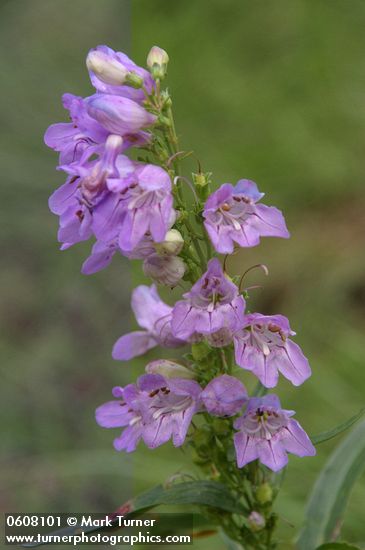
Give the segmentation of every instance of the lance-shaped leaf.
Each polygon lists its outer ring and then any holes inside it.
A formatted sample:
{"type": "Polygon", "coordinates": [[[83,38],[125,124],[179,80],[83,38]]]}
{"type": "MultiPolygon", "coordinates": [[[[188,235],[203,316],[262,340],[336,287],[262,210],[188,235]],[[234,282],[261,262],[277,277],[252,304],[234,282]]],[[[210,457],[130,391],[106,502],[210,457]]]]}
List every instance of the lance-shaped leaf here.
{"type": "Polygon", "coordinates": [[[311,437],[311,440],[314,445],[317,445],[321,443],[329,440],[335,437],[348,429],[353,425],[364,415],[365,411],[365,406],[358,413],[339,425],[332,429],[311,437]]]}
{"type": "MultiPolygon", "coordinates": [[[[212,481],[202,481],[199,480],[195,481],[179,483],[168,486],[159,485],[145,492],[124,504],[107,517],[112,520],[122,514],[126,519],[128,516],[135,517],[144,513],[160,505],[183,505],[187,504],[192,505],[205,506],[217,509],[223,512],[242,514],[246,511],[236,500],[225,485],[212,481]]],[[[67,527],[47,534],[55,536],[72,535],[79,534],[81,530],[85,533],[93,533],[105,531],[116,528],[118,524],[116,520],[112,527],[97,527],[93,526],[80,528],[80,526],[67,527]]],[[[22,547],[34,547],[41,546],[43,543],[34,543],[30,544],[23,544],[22,547]]],[[[179,520],[179,528],[185,523],[179,520]]],[[[203,524],[200,520],[199,525],[203,524]]]]}
{"type": "Polygon", "coordinates": [[[305,524],[299,536],[297,544],[299,550],[314,550],[321,544],[330,541],[341,520],[351,491],[356,481],[365,468],[365,422],[362,422],[346,437],[330,457],[319,476],[311,494],[307,508],[305,524]]]}
{"type": "Polygon", "coordinates": [[[132,507],[131,511],[146,509],[163,504],[166,505],[177,505],[190,504],[203,505],[234,513],[243,513],[242,507],[233,496],[226,486],[220,483],[211,481],[192,481],[190,482],[178,483],[166,488],[160,485],[146,492],[135,498],[132,502],[132,507]]]}

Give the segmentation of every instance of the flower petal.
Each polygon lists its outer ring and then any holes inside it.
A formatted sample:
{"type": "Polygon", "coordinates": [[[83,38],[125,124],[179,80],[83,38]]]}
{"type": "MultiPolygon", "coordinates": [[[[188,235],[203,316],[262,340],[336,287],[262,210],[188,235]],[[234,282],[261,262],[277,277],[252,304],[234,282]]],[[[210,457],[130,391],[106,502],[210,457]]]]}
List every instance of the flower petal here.
{"type": "Polygon", "coordinates": [[[282,444],[286,451],[292,453],[301,457],[306,456],[313,456],[316,454],[316,450],[306,433],[297,421],[291,418],[288,425],[285,429],[285,434],[282,438],[282,444]]]}
{"type": "Polygon", "coordinates": [[[146,331],[135,331],[122,336],[118,339],[114,345],[112,353],[113,359],[126,361],[135,357],[142,355],[157,345],[156,340],[146,331]]]}

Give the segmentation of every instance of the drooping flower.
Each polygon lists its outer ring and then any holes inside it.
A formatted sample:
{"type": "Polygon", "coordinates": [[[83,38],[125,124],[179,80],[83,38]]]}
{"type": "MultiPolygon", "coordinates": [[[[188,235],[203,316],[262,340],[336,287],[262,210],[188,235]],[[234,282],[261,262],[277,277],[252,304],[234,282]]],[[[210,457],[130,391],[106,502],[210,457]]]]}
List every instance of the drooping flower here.
{"type": "Polygon", "coordinates": [[[138,323],[144,330],[132,332],[122,336],[118,339],[113,348],[113,358],[119,360],[128,360],[132,358],[143,354],[152,348],[158,345],[170,348],[178,347],[185,344],[182,340],[174,337],[171,331],[171,316],[172,308],[163,302],[159,296],[155,284],[150,287],[144,285],[140,285],[133,291],[132,296],[131,305],[138,323]]]}
{"type": "MultiPolygon", "coordinates": [[[[111,132],[87,113],[87,100],[69,93],[63,95],[63,104],[69,113],[72,122],[52,124],[47,130],[44,137],[46,145],[56,151],[60,152],[60,161],[61,167],[79,160],[86,153],[89,158],[94,154],[102,155],[104,144],[111,132]]],[[[135,132],[124,132],[121,150],[123,151],[132,146],[141,146],[146,144],[149,140],[150,136],[147,132],[141,131],[135,132]]]]}
{"type": "Polygon", "coordinates": [[[195,333],[206,335],[212,334],[224,328],[228,329],[233,332],[242,328],[245,304],[243,297],[239,295],[237,287],[225,276],[219,260],[215,258],[209,261],[207,270],[191,289],[188,293],[184,294],[184,300],[178,301],[173,309],[171,327],[175,336],[186,340],[195,333]]]}
{"type": "Polygon", "coordinates": [[[155,242],[162,242],[171,226],[171,220],[174,216],[173,199],[171,192],[171,181],[167,172],[158,166],[149,164],[134,163],[134,172],[132,177],[114,178],[108,178],[107,182],[108,188],[111,192],[106,198],[95,213],[94,224],[95,234],[98,240],[109,242],[118,237],[119,246],[124,252],[133,251],[144,238],[147,233],[151,234],[151,239],[155,242]]]}
{"type": "Polygon", "coordinates": [[[224,184],[207,199],[203,214],[205,219],[204,225],[215,248],[220,253],[229,254],[233,252],[235,243],[242,247],[251,247],[257,245],[262,237],[266,236],[288,238],[289,234],[282,213],[276,208],[257,203],[264,195],[258,191],[256,184],[249,180],[240,180],[236,185],[224,184]]]}
{"type": "Polygon", "coordinates": [[[239,412],[247,401],[248,397],[246,389],[242,382],[235,377],[224,374],[215,378],[209,382],[202,392],[201,397],[205,407],[209,413],[215,416],[233,416],[239,412]]]}
{"type": "Polygon", "coordinates": [[[88,114],[94,119],[103,127],[111,133],[121,135],[136,133],[142,129],[153,124],[156,120],[156,116],[148,112],[138,103],[129,98],[117,95],[105,94],[96,94],[85,99],[88,114]]]}
{"type": "Polygon", "coordinates": [[[316,451],[308,436],[297,421],[291,418],[296,413],[281,408],[279,398],[275,395],[267,395],[261,398],[251,398],[243,415],[235,420],[234,427],[238,431],[234,437],[234,441],[238,467],[240,468],[252,461],[257,459],[273,471],[277,471],[283,468],[288,462],[287,453],[292,453],[298,456],[314,456],[316,451]]]}
{"type": "Polygon", "coordinates": [[[184,245],[184,240],[181,234],[178,230],[174,229],[170,229],[166,234],[163,242],[154,244],[156,252],[160,255],[176,256],[180,253],[184,245]]]}
{"type": "Polygon", "coordinates": [[[120,437],[114,439],[114,447],[118,450],[134,451],[141,437],[148,447],[153,448],[158,447],[172,438],[174,446],[179,446],[183,444],[193,416],[200,408],[200,398],[201,389],[198,383],[193,380],[179,379],[168,379],[158,374],[146,374],[138,378],[137,384],[131,384],[123,388],[118,387],[113,389],[113,396],[123,398],[117,401],[112,401],[100,406],[96,411],[96,419],[99,425],[106,428],[125,427],[120,437]]]}
{"type": "MultiPolygon", "coordinates": [[[[121,52],[116,52],[107,46],[103,45],[99,45],[88,53],[86,62],[92,84],[100,92],[107,94],[118,95],[132,99],[141,103],[145,98],[143,91],[124,84],[128,78],[135,75],[142,80],[144,86],[149,93],[151,93],[154,83],[150,73],[145,69],[137,65],[125,54],[121,52]]],[[[133,77],[128,80],[133,83],[133,77]]]]}
{"type": "Polygon", "coordinates": [[[162,256],[156,253],[154,253],[146,258],[143,264],[143,270],[146,276],[148,276],[158,283],[168,286],[172,288],[176,286],[183,277],[185,272],[186,267],[185,264],[181,258],[177,256],[167,255],[162,256]]]}
{"type": "Polygon", "coordinates": [[[288,319],[281,315],[266,316],[256,313],[246,315],[243,328],[234,335],[235,356],[237,364],[244,369],[252,371],[264,386],[270,388],[275,387],[278,381],[279,371],[296,386],[300,385],[312,374],[308,361],[297,344],[292,341],[289,337],[296,334],[290,328],[288,319]]]}

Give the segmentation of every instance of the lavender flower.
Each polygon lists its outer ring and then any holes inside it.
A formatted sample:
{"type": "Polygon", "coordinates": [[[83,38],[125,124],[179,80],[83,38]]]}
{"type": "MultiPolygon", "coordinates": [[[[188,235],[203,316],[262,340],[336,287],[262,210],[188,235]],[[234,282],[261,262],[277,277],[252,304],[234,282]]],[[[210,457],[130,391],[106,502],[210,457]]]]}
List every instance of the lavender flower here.
{"type": "Polygon", "coordinates": [[[154,86],[153,80],[149,72],[136,64],[125,54],[121,52],[116,52],[107,46],[101,45],[89,51],[86,62],[88,68],[91,81],[96,90],[105,94],[111,94],[118,95],[132,99],[141,103],[145,98],[143,91],[138,89],[134,89],[127,85],[121,85],[128,81],[128,76],[135,75],[140,79],[148,92],[151,93],[154,86]]]}
{"type": "Polygon", "coordinates": [[[44,139],[47,146],[59,152],[60,152],[60,164],[66,164],[72,162],[80,158],[87,148],[91,154],[100,150],[100,146],[105,142],[109,132],[104,128],[95,120],[88,115],[83,98],[75,96],[71,94],[63,94],[63,107],[69,111],[71,122],[65,123],[57,123],[50,126],[45,133],[44,139]]]}
{"type": "Polygon", "coordinates": [[[125,427],[120,437],[114,439],[114,447],[118,450],[134,451],[141,437],[149,448],[158,447],[172,438],[174,446],[179,446],[183,444],[193,416],[200,408],[200,398],[201,389],[198,383],[192,380],[178,379],[167,379],[157,374],[147,374],[139,377],[137,384],[128,385],[124,388],[115,387],[112,394],[116,397],[122,397],[122,400],[108,402],[100,406],[96,411],[96,419],[99,425],[106,428],[125,427]]]}
{"type": "Polygon", "coordinates": [[[88,151],[79,160],[62,167],[70,176],[66,183],[54,192],[49,199],[49,206],[51,211],[60,216],[60,228],[57,239],[63,244],[62,249],[67,248],[80,241],[89,239],[93,233],[93,214],[95,210],[109,192],[106,185],[108,176],[121,177],[122,172],[129,174],[134,171],[133,163],[125,156],[119,155],[122,145],[122,137],[110,134],[107,139],[102,155],[96,160],[88,161],[88,151]]]}
{"type": "Polygon", "coordinates": [[[296,386],[300,385],[312,374],[308,361],[297,344],[288,337],[295,334],[290,328],[288,319],[281,315],[267,316],[255,313],[245,316],[244,328],[234,335],[235,356],[237,364],[243,368],[252,371],[265,387],[271,388],[277,386],[279,371],[296,386]]]}
{"type": "Polygon", "coordinates": [[[248,399],[247,391],[241,381],[234,377],[225,374],[215,378],[209,382],[202,392],[201,397],[205,407],[209,413],[215,416],[232,416],[239,412],[248,399]]]}
{"type": "Polygon", "coordinates": [[[173,201],[171,193],[171,181],[167,172],[158,166],[146,164],[135,163],[135,169],[133,175],[128,174],[120,178],[108,178],[107,185],[111,193],[106,198],[95,213],[94,224],[95,234],[98,240],[109,242],[118,238],[119,247],[125,252],[132,251],[145,237],[146,233],[150,233],[153,241],[162,242],[171,225],[171,220],[174,216],[174,211],[172,207],[173,201]]]}
{"type": "Polygon", "coordinates": [[[200,397],[201,389],[197,381],[178,378],[176,379],[167,379],[160,375],[147,374],[139,378],[138,383],[140,389],[148,394],[146,398],[145,394],[139,401],[140,408],[142,415],[144,424],[143,433],[143,439],[147,446],[151,448],[158,447],[172,438],[174,446],[179,447],[184,443],[193,415],[201,409],[200,397]]]}
{"type": "Polygon", "coordinates": [[[133,291],[131,303],[132,308],[139,325],[145,330],[132,332],[123,336],[118,339],[113,348],[112,354],[114,359],[121,360],[128,360],[132,358],[143,354],[152,348],[158,345],[170,348],[178,347],[185,344],[182,340],[174,337],[171,331],[171,316],[172,308],[163,302],[158,295],[155,285],[150,286],[140,285],[133,291]]]}
{"type": "Polygon", "coordinates": [[[258,191],[256,184],[249,180],[240,180],[236,185],[224,184],[207,199],[204,209],[205,227],[214,246],[217,251],[225,254],[234,252],[234,242],[243,247],[250,247],[258,244],[261,236],[268,236],[288,238],[289,234],[282,214],[276,208],[257,203],[264,195],[258,191]]]}
{"type": "Polygon", "coordinates": [[[236,331],[242,327],[245,304],[243,297],[239,295],[237,287],[224,275],[220,262],[216,259],[211,259],[208,264],[208,269],[194,285],[188,293],[184,294],[184,300],[177,302],[172,313],[172,331],[176,337],[186,340],[195,333],[207,335],[212,334],[223,328],[236,331]]]}
{"type": "Polygon", "coordinates": [[[103,127],[111,133],[120,135],[136,133],[143,128],[152,125],[156,120],[156,116],[148,112],[138,103],[126,97],[108,94],[95,94],[85,100],[87,105],[87,111],[90,116],[98,122],[103,127]]]}
{"type": "Polygon", "coordinates": [[[256,459],[275,472],[281,469],[288,463],[287,452],[295,454],[301,457],[315,455],[316,451],[309,438],[297,421],[291,418],[295,412],[281,409],[279,398],[275,395],[268,395],[261,398],[250,398],[245,414],[234,421],[234,428],[239,430],[234,437],[237,460],[237,464],[239,468],[256,459]]]}

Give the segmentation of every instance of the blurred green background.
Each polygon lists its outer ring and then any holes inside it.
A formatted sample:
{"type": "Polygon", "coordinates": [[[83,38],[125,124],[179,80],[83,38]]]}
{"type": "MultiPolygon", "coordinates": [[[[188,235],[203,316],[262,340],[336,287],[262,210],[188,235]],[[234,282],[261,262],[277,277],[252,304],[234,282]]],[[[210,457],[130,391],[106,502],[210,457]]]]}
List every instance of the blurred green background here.
{"type": "MultiPolygon", "coordinates": [[[[1,212],[2,228],[0,235],[2,264],[0,290],[2,375],[0,409],[3,420],[0,473],[2,511],[105,511],[115,508],[135,493],[188,468],[188,457],[168,446],[149,452],[142,445],[132,457],[116,453],[111,445],[114,434],[96,427],[93,417],[95,406],[109,399],[111,386],[132,381],[143,365],[115,364],[110,355],[113,342],[134,323],[129,310],[129,293],[139,277],[126,260],[117,257],[110,269],[90,277],[80,275],[81,261],[88,255],[89,243],[61,253],[56,242],[57,220],[47,210],[47,197],[64,179],[55,169],[57,156],[43,145],[43,132],[50,123],[67,119],[59,98],[64,91],[87,96],[92,93],[84,63],[88,49],[102,42],[127,51],[141,65],[153,43],[165,48],[170,56],[168,83],[173,96],[175,114],[182,147],[195,150],[205,170],[213,171],[215,184],[251,178],[266,192],[266,202],[283,209],[293,238],[289,241],[267,239],[257,248],[244,251],[230,262],[230,271],[240,273],[254,263],[265,262],[271,271],[269,279],[252,273],[250,283],[264,283],[264,290],[253,292],[250,307],[264,313],[287,314],[313,367],[313,377],[299,390],[281,381],[278,391],[286,408],[293,408],[309,434],[325,430],[357,412],[364,404],[365,372],[364,330],[365,326],[365,213],[365,4],[363,0],[183,0],[167,1],[79,0],[0,0],[0,62],[2,99],[0,103],[1,212]]],[[[278,504],[281,537],[290,538],[302,521],[305,497],[336,442],[320,445],[316,459],[292,459],[278,504]]],[[[365,478],[356,485],[346,515],[343,536],[354,541],[365,541],[363,514],[365,478]]],[[[202,549],[223,547],[218,537],[199,541],[194,546],[202,549]]]]}

